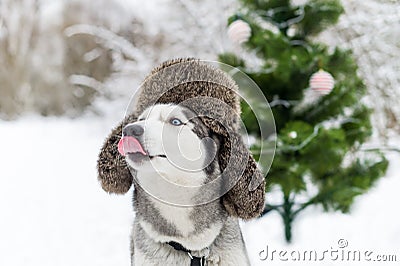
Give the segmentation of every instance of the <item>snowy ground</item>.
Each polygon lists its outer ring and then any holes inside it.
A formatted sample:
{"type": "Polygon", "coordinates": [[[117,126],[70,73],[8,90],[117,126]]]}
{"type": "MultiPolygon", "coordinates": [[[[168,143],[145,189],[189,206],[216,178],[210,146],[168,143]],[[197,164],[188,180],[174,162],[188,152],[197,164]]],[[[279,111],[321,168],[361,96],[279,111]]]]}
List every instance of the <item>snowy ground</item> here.
{"type": "MultiPolygon", "coordinates": [[[[129,243],[130,225],[133,219],[131,204],[131,192],[124,196],[110,196],[101,189],[96,179],[96,157],[103,140],[116,120],[123,115],[122,111],[107,119],[89,116],[74,120],[63,118],[45,118],[28,117],[12,122],[0,122],[0,158],[1,164],[0,209],[1,213],[0,226],[0,265],[13,266],[26,265],[55,266],[92,266],[129,265],[129,243]]],[[[310,209],[300,216],[294,228],[294,244],[289,246],[284,243],[281,219],[277,215],[271,214],[261,219],[243,225],[245,237],[253,265],[310,265],[309,261],[304,263],[290,261],[280,262],[276,255],[272,262],[270,256],[264,262],[259,259],[260,252],[268,246],[270,252],[274,249],[292,251],[314,250],[320,252],[338,249],[337,241],[342,238],[348,241],[348,250],[369,250],[377,254],[397,255],[397,260],[400,261],[400,217],[398,210],[400,179],[398,175],[400,155],[394,153],[388,155],[392,163],[387,174],[370,193],[358,198],[351,215],[333,214],[323,214],[320,209],[310,209]]],[[[365,265],[366,262],[347,264],[326,258],[324,262],[313,262],[313,265],[365,265]]],[[[399,265],[395,263],[371,262],[367,265],[399,265]]]]}
{"type": "Polygon", "coordinates": [[[0,265],[83,265],[128,265],[128,239],[132,217],[129,196],[121,197],[110,196],[101,190],[96,179],[96,157],[100,146],[109,127],[99,119],[95,120],[39,119],[23,119],[16,123],[0,123],[1,170],[0,205],[1,214],[0,227],[0,265]]]}

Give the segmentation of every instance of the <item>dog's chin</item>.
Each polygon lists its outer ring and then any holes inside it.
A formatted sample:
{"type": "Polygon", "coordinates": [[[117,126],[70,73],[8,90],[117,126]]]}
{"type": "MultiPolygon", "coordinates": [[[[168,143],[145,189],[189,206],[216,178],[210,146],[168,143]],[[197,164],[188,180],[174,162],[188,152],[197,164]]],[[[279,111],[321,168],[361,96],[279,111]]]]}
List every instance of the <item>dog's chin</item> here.
{"type": "Polygon", "coordinates": [[[166,156],[162,155],[158,155],[154,156],[144,155],[141,153],[128,153],[126,156],[127,163],[132,167],[135,169],[137,169],[145,167],[145,166],[150,164],[152,160],[162,158],[166,158],[166,156]]]}
{"type": "Polygon", "coordinates": [[[150,157],[148,155],[144,155],[141,153],[128,153],[126,156],[126,157],[128,160],[128,162],[132,162],[135,165],[141,165],[148,161],[150,161],[150,157]]]}

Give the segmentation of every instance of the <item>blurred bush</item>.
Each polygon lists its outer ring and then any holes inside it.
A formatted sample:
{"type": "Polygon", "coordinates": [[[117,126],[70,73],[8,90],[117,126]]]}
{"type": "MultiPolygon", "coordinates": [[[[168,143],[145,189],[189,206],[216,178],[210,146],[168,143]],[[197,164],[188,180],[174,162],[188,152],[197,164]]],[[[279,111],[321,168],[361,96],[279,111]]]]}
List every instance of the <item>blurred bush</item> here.
{"type": "Polygon", "coordinates": [[[231,0],[217,2],[213,0],[157,0],[147,1],[99,0],[95,2],[88,0],[0,0],[0,119],[13,119],[26,113],[38,113],[44,115],[62,115],[77,116],[89,109],[97,113],[106,110],[103,103],[110,99],[121,100],[120,105],[125,106],[127,100],[150,69],[164,60],[179,57],[192,57],[216,59],[216,55],[222,51],[228,42],[225,30],[226,21],[237,1],[231,0]]]}
{"type": "Polygon", "coordinates": [[[44,1],[34,0],[2,0],[0,6],[0,119],[12,119],[23,113],[35,112],[45,116],[66,114],[72,116],[76,116],[92,103],[95,95],[107,93],[103,83],[113,72],[113,48],[101,44],[105,42],[95,35],[86,33],[80,34],[76,32],[70,35],[65,34],[66,30],[73,25],[88,25],[118,34],[125,33],[127,39],[132,38],[128,29],[134,22],[128,15],[124,16],[125,12],[118,5],[111,1],[97,1],[102,6],[103,14],[94,8],[90,1],[71,1],[54,3],[49,7],[44,1]],[[112,18],[116,15],[118,19],[112,18]]]}

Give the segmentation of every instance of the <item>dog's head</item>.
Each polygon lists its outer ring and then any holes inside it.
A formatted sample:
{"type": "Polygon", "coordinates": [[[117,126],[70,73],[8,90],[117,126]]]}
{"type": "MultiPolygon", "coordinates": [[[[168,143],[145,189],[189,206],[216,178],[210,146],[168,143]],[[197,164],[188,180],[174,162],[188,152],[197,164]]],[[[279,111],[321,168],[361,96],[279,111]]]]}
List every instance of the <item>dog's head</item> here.
{"type": "Polygon", "coordinates": [[[216,161],[217,145],[211,132],[194,112],[186,107],[174,104],[157,104],[146,109],[139,116],[136,122],[127,124],[122,130],[122,137],[119,142],[118,149],[121,155],[125,156],[127,164],[137,172],[137,178],[144,177],[138,173],[143,173],[148,175],[152,172],[159,174],[169,181],[181,186],[201,186],[214,173],[216,161]]]}
{"type": "Polygon", "coordinates": [[[139,182],[141,173],[157,172],[174,183],[186,186],[199,186],[215,178],[215,173],[220,173],[221,199],[226,209],[230,215],[246,219],[258,216],[264,207],[264,178],[238,132],[240,116],[240,108],[236,85],[233,80],[220,70],[190,58],[168,62],[155,69],[145,81],[141,89],[138,101],[133,112],[112,131],[101,150],[98,162],[99,179],[104,190],[113,193],[126,193],[131,186],[134,176],[139,182]]]}

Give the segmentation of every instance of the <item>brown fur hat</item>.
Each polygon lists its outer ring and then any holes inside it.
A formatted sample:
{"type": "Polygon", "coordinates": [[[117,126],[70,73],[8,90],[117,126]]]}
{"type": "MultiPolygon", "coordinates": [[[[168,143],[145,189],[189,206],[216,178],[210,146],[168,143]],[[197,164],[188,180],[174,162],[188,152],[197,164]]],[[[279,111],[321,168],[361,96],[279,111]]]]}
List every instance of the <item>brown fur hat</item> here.
{"type": "Polygon", "coordinates": [[[238,89],[236,84],[227,74],[215,67],[195,59],[177,59],[168,61],[155,68],[144,81],[138,91],[138,95],[130,113],[119,125],[112,130],[111,134],[107,137],[99,155],[98,164],[98,177],[104,190],[110,193],[126,193],[132,186],[134,170],[128,168],[124,158],[118,151],[117,144],[122,135],[122,126],[136,121],[137,117],[148,107],[158,103],[173,103],[185,106],[197,113],[206,126],[220,138],[220,149],[218,153],[218,159],[224,184],[231,189],[222,196],[222,201],[229,214],[233,216],[248,219],[258,216],[264,208],[264,178],[238,132],[240,124],[240,101],[237,93],[238,89]]]}

